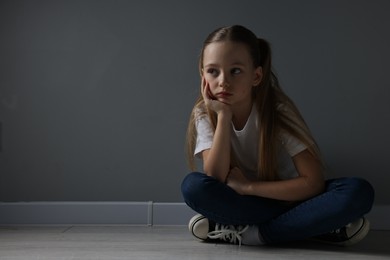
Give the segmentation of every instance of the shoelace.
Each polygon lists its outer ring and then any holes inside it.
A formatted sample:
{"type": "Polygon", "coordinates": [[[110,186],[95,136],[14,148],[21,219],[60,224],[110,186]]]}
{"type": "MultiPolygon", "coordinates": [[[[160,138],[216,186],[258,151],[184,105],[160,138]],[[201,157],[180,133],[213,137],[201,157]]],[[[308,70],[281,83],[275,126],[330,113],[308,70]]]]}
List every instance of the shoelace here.
{"type": "Polygon", "coordinates": [[[226,225],[217,224],[216,223],[215,230],[208,233],[208,237],[211,239],[219,239],[232,243],[236,243],[237,239],[240,246],[241,246],[242,237],[241,235],[247,230],[249,226],[240,226],[236,227],[232,225],[226,225]]]}
{"type": "Polygon", "coordinates": [[[336,233],[334,234],[339,234],[343,228],[348,229],[350,226],[351,228],[352,223],[350,223],[345,226],[345,227],[337,229],[331,231],[330,233],[332,234],[336,233]]]}

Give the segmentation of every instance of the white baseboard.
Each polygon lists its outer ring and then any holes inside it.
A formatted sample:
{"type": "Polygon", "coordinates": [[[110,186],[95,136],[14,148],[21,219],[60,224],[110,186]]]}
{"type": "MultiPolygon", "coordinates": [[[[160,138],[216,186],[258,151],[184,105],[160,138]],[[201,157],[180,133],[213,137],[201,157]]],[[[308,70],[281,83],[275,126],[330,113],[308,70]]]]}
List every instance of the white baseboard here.
{"type": "MultiPolygon", "coordinates": [[[[136,202],[20,202],[10,203],[4,202],[0,204],[0,225],[80,225],[84,224],[129,225],[187,225],[190,218],[196,213],[183,203],[136,202]]],[[[371,228],[377,230],[390,230],[390,224],[388,220],[390,217],[390,205],[376,205],[367,216],[371,223],[371,228]]]]}
{"type": "Polygon", "coordinates": [[[4,202],[0,204],[0,225],[28,225],[85,224],[106,224],[145,225],[187,225],[189,219],[196,213],[189,208],[185,203],[167,203],[145,202],[14,202],[10,203],[4,202]]]}

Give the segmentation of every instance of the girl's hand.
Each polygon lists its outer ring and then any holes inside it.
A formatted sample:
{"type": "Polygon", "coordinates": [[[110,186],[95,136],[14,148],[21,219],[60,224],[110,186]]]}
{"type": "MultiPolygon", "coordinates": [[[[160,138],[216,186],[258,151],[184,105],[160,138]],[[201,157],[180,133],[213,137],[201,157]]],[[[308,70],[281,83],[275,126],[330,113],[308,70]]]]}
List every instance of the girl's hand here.
{"type": "Polygon", "coordinates": [[[248,186],[249,186],[250,182],[243,174],[243,172],[237,167],[233,167],[229,172],[228,176],[226,180],[227,185],[237,192],[237,193],[241,195],[245,195],[245,191],[248,186]]]}
{"type": "Polygon", "coordinates": [[[222,111],[222,113],[226,113],[231,116],[231,110],[229,105],[219,101],[217,99],[211,92],[209,83],[208,83],[204,77],[202,77],[202,88],[201,90],[204,101],[208,109],[210,109],[215,112],[219,115],[222,111]]]}

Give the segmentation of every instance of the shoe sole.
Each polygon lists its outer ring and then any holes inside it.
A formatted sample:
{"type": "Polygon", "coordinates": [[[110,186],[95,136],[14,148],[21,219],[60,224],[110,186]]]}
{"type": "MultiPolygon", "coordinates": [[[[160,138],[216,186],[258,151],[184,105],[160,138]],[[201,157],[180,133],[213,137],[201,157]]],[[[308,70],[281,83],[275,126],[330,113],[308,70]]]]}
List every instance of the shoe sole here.
{"type": "Polygon", "coordinates": [[[350,246],[355,244],[361,241],[368,233],[370,229],[370,223],[366,218],[362,218],[363,222],[363,223],[360,229],[351,237],[346,241],[339,243],[338,244],[338,245],[343,246],[350,246]]]}
{"type": "Polygon", "coordinates": [[[207,218],[199,214],[198,214],[194,216],[190,219],[188,227],[191,234],[198,239],[203,241],[207,239],[207,237],[205,238],[200,237],[196,235],[193,231],[196,224],[200,221],[204,219],[206,219],[207,218]]]}
{"type": "Polygon", "coordinates": [[[361,241],[368,233],[370,229],[370,223],[366,218],[362,218],[363,222],[363,223],[358,231],[352,236],[347,240],[340,242],[334,242],[326,241],[319,239],[312,239],[312,241],[320,242],[320,243],[345,247],[353,245],[361,241]]]}

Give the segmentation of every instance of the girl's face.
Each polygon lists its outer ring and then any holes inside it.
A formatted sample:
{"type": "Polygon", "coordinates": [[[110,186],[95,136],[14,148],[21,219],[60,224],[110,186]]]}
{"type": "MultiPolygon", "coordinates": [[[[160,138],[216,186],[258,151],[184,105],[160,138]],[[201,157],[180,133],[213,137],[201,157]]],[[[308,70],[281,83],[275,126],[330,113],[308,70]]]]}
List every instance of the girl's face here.
{"type": "Polygon", "coordinates": [[[203,68],[202,75],[209,86],[214,99],[229,105],[235,106],[243,104],[251,104],[252,98],[252,88],[260,83],[262,76],[262,67],[254,68],[252,59],[248,50],[244,44],[227,41],[222,42],[215,42],[206,46],[203,53],[203,68]]]}

